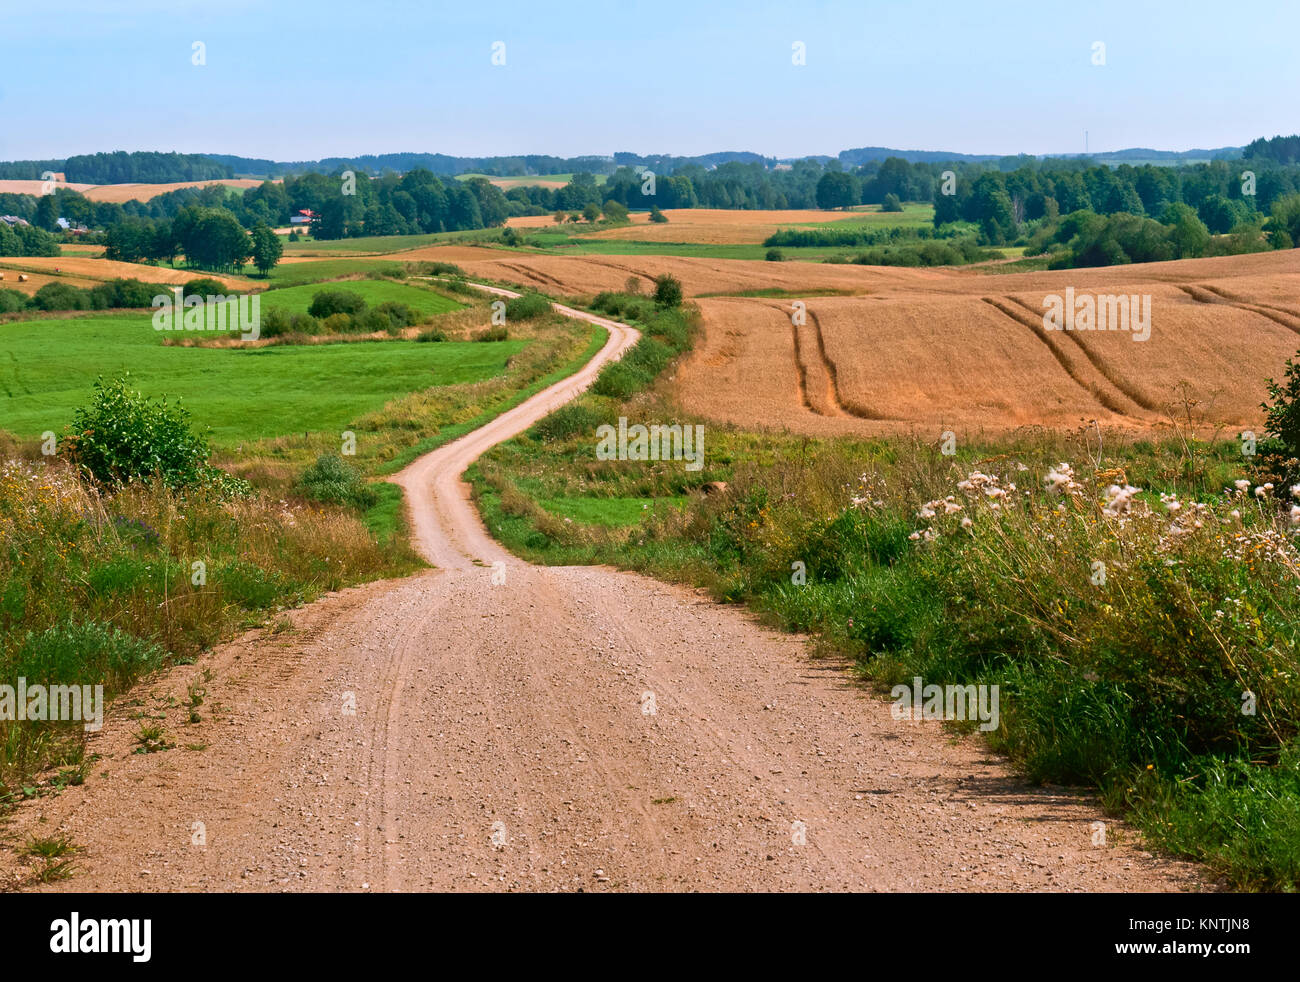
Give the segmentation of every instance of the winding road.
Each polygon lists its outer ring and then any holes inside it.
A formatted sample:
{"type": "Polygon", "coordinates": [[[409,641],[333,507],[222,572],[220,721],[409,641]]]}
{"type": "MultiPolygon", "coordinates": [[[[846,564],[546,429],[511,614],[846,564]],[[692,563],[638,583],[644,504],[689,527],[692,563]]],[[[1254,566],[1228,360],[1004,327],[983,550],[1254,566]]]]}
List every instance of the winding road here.
{"type": "Polygon", "coordinates": [[[1196,890],[1195,870],[1149,856],[1101,813],[1095,800],[1070,790],[1028,786],[973,739],[955,739],[936,724],[892,720],[889,704],[861,690],[843,665],[812,657],[806,640],[765,629],[740,608],[718,605],[694,591],[606,568],[538,568],[512,558],[490,539],[460,477],[475,457],[570,399],[638,338],[632,328],[562,307],[560,312],[605,326],[611,337],[591,364],[472,433],[415,461],[395,478],[407,494],[416,545],[437,569],[339,592],[291,613],[292,630],[251,632],[150,682],[113,706],[90,750],[100,755],[86,784],[21,806],[5,831],[0,873],[16,881],[22,865],[12,847],[32,835],[68,834],[80,847],[76,877],[30,889],[134,891],[388,891],[392,890],[643,891],[746,890],[1196,890]],[[164,753],[133,754],[140,705],[167,716],[165,727],[180,745],[164,753]],[[188,683],[206,669],[211,675],[203,723],[186,726],[180,706],[188,683]]]}

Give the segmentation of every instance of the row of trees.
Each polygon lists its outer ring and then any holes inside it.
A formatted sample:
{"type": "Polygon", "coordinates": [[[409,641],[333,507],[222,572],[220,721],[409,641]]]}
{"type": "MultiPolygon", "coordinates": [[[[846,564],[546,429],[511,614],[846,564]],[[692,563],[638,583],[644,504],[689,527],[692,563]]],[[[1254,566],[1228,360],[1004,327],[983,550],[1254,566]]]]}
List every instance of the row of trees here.
{"type": "Polygon", "coordinates": [[[237,271],[250,261],[264,276],[280,261],[284,245],[268,225],[258,224],[249,233],[229,209],[197,207],[184,208],[173,220],[130,218],[111,226],[105,234],[105,257],[111,260],[130,262],[173,262],[178,254],[183,254],[190,267],[218,270],[232,269],[237,271]]]}
{"type": "Polygon", "coordinates": [[[29,256],[60,256],[59,239],[44,230],[30,225],[26,226],[18,225],[12,227],[4,223],[0,223],[0,256],[24,257],[29,256]]]}

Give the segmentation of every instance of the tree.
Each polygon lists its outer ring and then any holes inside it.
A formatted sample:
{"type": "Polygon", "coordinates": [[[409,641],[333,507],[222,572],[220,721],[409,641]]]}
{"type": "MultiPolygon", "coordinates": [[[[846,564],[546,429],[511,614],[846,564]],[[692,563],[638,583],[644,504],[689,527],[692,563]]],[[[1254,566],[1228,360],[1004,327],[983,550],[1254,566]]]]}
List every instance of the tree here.
{"type": "Polygon", "coordinates": [[[553,215],[553,222],[558,225],[563,223],[566,219],[566,213],[562,210],[556,210],[553,215]]]}
{"type": "Polygon", "coordinates": [[[260,224],[252,231],[252,257],[255,266],[264,277],[278,264],[283,253],[283,244],[273,230],[264,224],[260,224]]]}
{"type": "Polygon", "coordinates": [[[889,193],[884,196],[884,199],[881,208],[881,212],[898,213],[903,211],[903,207],[897,194],[889,193]]]}
{"type": "Polygon", "coordinates": [[[1271,216],[1265,226],[1271,244],[1278,249],[1295,247],[1300,241],[1300,194],[1291,194],[1279,198],[1272,206],[1271,216]]]}
{"type": "Polygon", "coordinates": [[[583,209],[583,217],[590,223],[594,223],[600,218],[601,212],[601,207],[593,202],[586,205],[583,209]]]}
{"type": "Polygon", "coordinates": [[[239,268],[246,262],[251,252],[251,241],[248,234],[231,212],[223,208],[193,207],[182,209],[173,221],[173,232],[190,265],[211,269],[239,268]]]}
{"type": "Polygon", "coordinates": [[[670,274],[663,274],[655,278],[655,287],[653,296],[656,306],[668,309],[680,307],[683,299],[682,285],[678,279],[670,274]]]}
{"type": "Polygon", "coordinates": [[[57,198],[53,195],[44,195],[39,199],[32,222],[38,227],[47,231],[54,231],[57,227],[57,220],[60,216],[57,198]]]}
{"type": "Polygon", "coordinates": [[[667,223],[669,220],[657,206],[652,206],[650,210],[649,221],[653,223],[667,223]]]}
{"type": "Polygon", "coordinates": [[[627,208],[622,204],[613,200],[608,200],[603,204],[602,209],[604,216],[608,221],[615,222],[624,222],[628,220],[629,213],[627,208]]]}
{"type": "Polygon", "coordinates": [[[1204,255],[1211,241],[1210,232],[1191,207],[1185,204],[1180,203],[1169,206],[1162,219],[1163,224],[1174,226],[1168,231],[1168,240],[1174,251],[1174,258],[1195,258],[1204,255]]]}
{"type": "Polygon", "coordinates": [[[825,209],[846,208],[858,203],[860,192],[859,180],[848,173],[830,171],[822,175],[816,186],[816,199],[819,208],[825,209]]]}

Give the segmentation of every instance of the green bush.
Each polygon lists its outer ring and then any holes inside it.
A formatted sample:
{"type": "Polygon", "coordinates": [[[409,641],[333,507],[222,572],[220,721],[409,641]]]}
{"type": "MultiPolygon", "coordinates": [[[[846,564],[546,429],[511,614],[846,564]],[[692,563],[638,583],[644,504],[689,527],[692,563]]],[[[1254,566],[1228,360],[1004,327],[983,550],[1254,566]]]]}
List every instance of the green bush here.
{"type": "Polygon", "coordinates": [[[102,376],[95,382],[92,404],[75,412],[70,433],[63,442],[70,459],[102,483],[118,485],[137,480],[148,482],[159,476],[169,488],[183,488],[210,481],[220,474],[208,464],[209,450],[206,440],[190,431],[188,412],[179,405],[169,406],[166,401],[152,402],[140,393],[128,387],[129,375],[106,382],[102,376]]]}
{"type": "Polygon", "coordinates": [[[503,325],[495,325],[478,332],[474,335],[473,340],[477,342],[496,342],[508,340],[508,329],[503,325]]]}
{"type": "Polygon", "coordinates": [[[407,304],[391,301],[386,301],[373,309],[383,315],[388,321],[392,328],[399,330],[419,322],[421,315],[407,304]]]}
{"type": "Polygon", "coordinates": [[[262,315],[260,327],[260,336],[268,338],[282,336],[292,331],[293,317],[281,308],[272,307],[262,315]]]}
{"type": "Polygon", "coordinates": [[[52,282],[41,287],[34,295],[31,302],[35,308],[45,311],[88,310],[91,306],[90,296],[88,292],[64,283],[52,282]]]}
{"type": "Polygon", "coordinates": [[[30,301],[26,295],[18,291],[10,289],[0,289],[0,314],[14,313],[27,309],[30,301]]]}
{"type": "Polygon", "coordinates": [[[378,503],[378,493],[363,480],[357,471],[335,454],[323,454],[303,474],[299,482],[299,488],[307,496],[323,503],[352,506],[364,510],[378,503]]]}
{"type": "Polygon", "coordinates": [[[354,318],[348,313],[339,312],[330,314],[320,322],[320,332],[329,334],[350,333],[354,330],[354,318]]]}
{"type": "Polygon", "coordinates": [[[184,285],[183,290],[184,295],[207,296],[228,295],[228,288],[221,282],[211,278],[201,277],[189,281],[184,285]]]}
{"type": "Polygon", "coordinates": [[[92,309],[148,308],[152,305],[154,297],[165,292],[166,288],[158,285],[145,283],[137,279],[115,279],[92,288],[89,292],[92,309]]]}
{"type": "Polygon", "coordinates": [[[765,257],[766,261],[777,262],[783,261],[783,254],[780,249],[774,248],[770,248],[766,253],[765,257]]]}
{"type": "Polygon", "coordinates": [[[529,435],[544,442],[556,442],[579,434],[588,433],[594,434],[595,430],[605,421],[602,415],[583,402],[574,402],[563,406],[541,420],[532,427],[529,435]]]}
{"type": "Polygon", "coordinates": [[[375,308],[371,308],[354,317],[354,328],[358,333],[388,332],[394,325],[386,314],[375,308]]]}
{"type": "Polygon", "coordinates": [[[444,342],[448,340],[448,336],[444,330],[437,327],[433,327],[423,331],[414,339],[418,342],[444,342]]]}
{"type": "Polygon", "coordinates": [[[342,290],[325,290],[315,293],[307,312],[318,319],[327,319],[331,316],[339,313],[351,315],[361,313],[366,307],[365,299],[354,291],[342,290]]]}
{"type": "Polygon", "coordinates": [[[526,320],[545,315],[551,311],[551,303],[546,297],[536,293],[527,293],[507,301],[505,313],[508,320],[526,320]]]}
{"type": "Polygon", "coordinates": [[[1300,482],[1300,365],[1288,358],[1282,382],[1269,379],[1266,385],[1270,401],[1262,406],[1266,411],[1266,436],[1259,444],[1252,469],[1256,484],[1273,483],[1275,495],[1286,498],[1290,496],[1290,487],[1300,482]]]}

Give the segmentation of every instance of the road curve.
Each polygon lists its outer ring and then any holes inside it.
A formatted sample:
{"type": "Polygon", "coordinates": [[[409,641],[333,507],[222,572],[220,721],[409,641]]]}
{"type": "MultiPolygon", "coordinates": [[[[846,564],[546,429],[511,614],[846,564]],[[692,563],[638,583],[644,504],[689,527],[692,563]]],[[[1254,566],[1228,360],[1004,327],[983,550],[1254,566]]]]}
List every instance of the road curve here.
{"type": "MultiPolygon", "coordinates": [[[[632,327],[557,303],[552,306],[561,314],[604,327],[610,336],[597,355],[575,374],[563,379],[461,438],[417,459],[391,479],[406,492],[414,544],[424,558],[441,569],[468,568],[478,563],[513,562],[513,558],[489,537],[470,501],[468,486],[460,478],[472,462],[488,449],[515,436],[586,389],[607,363],[618,358],[640,338],[640,333],[632,327]]],[[[493,286],[473,284],[486,292],[506,298],[516,298],[520,294],[493,286]]]]}

